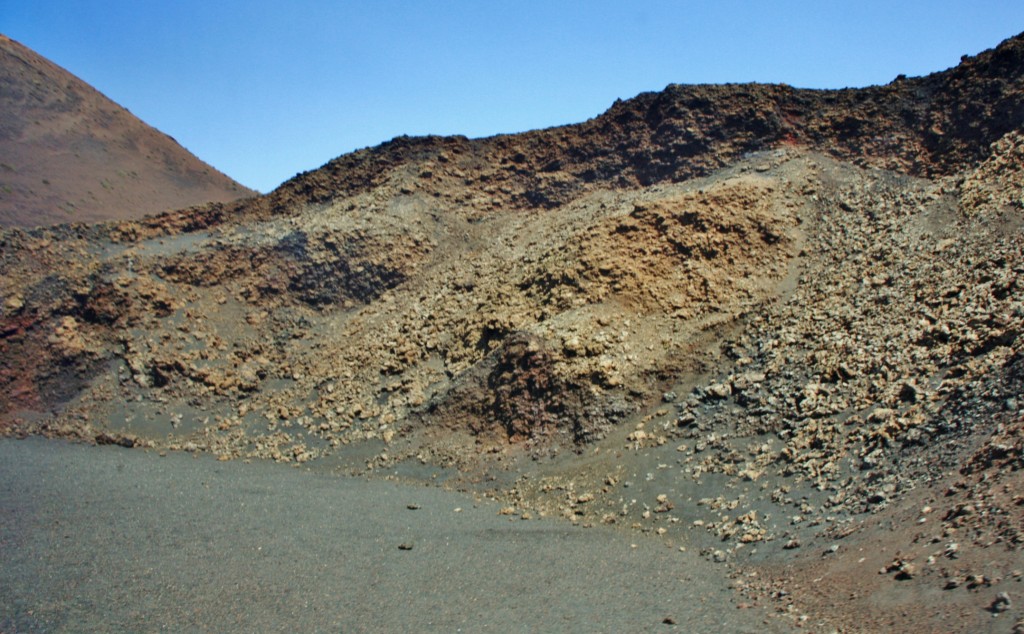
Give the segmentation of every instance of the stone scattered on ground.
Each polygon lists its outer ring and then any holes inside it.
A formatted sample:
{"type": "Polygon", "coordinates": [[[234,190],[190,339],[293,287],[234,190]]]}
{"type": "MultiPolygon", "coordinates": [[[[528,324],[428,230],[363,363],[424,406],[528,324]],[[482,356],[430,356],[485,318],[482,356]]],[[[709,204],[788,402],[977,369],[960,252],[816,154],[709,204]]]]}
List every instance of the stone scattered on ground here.
{"type": "Polygon", "coordinates": [[[1017,37],[946,72],[862,90],[802,91],[783,86],[672,87],[625,102],[584,124],[491,139],[405,138],[339,158],[254,201],[173,212],[140,221],[0,233],[0,431],[167,451],[207,452],[223,460],[258,460],[435,483],[492,497],[508,520],[559,518],[582,528],[611,525],[666,543],[666,554],[693,551],[727,574],[746,604],[771,607],[785,621],[816,631],[961,630],[1020,620],[1014,597],[1024,565],[1024,375],[1022,279],[1024,268],[1023,38],[1017,37]]]}

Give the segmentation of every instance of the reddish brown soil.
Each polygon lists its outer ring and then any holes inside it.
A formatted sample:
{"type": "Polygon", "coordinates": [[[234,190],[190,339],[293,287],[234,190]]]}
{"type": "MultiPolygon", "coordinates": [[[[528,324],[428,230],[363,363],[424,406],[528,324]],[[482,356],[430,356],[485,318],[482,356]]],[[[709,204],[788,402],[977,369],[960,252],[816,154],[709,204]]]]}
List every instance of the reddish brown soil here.
{"type": "Polygon", "coordinates": [[[31,226],[143,217],[148,214],[213,202],[225,202],[256,194],[198,159],[168,136],[152,128],[72,74],[16,42],[0,34],[0,222],[0,226],[31,226]]]}

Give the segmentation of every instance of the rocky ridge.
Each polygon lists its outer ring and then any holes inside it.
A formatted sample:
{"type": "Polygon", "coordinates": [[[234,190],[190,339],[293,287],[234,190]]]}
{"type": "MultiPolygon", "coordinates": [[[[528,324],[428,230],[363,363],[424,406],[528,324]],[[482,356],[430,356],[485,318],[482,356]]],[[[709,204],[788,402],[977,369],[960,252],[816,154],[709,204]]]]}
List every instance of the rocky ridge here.
{"type": "Polygon", "coordinates": [[[901,626],[939,630],[1018,618],[1013,608],[981,611],[1019,579],[1024,511],[1019,495],[1023,307],[1016,291],[1024,263],[1021,252],[1024,39],[1018,37],[942,73],[861,90],[802,91],[782,86],[675,86],[616,105],[586,124],[489,139],[402,139],[338,159],[260,199],[190,209],[137,221],[0,234],[0,408],[6,433],[41,433],[164,450],[208,451],[227,459],[261,459],[437,481],[485,491],[506,501],[509,517],[561,516],[583,526],[606,522],[650,533],[674,548],[694,548],[733,571],[737,592],[795,622],[871,632],[901,626]],[[889,612],[872,604],[880,592],[906,597],[889,612]],[[941,597],[942,612],[914,603],[922,592],[941,597]],[[857,587],[846,609],[835,597],[857,587]]]}

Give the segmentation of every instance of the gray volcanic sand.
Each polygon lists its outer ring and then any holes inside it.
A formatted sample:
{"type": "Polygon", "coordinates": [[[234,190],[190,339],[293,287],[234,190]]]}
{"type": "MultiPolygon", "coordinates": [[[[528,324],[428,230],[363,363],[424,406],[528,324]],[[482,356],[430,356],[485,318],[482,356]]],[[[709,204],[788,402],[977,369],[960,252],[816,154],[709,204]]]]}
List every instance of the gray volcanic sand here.
{"type": "Polygon", "coordinates": [[[580,529],[559,520],[510,521],[494,504],[440,489],[316,474],[269,464],[220,463],[204,456],[173,454],[163,458],[135,450],[75,445],[57,441],[4,439],[0,449],[0,632],[72,631],[331,631],[364,632],[435,631],[705,631],[765,632],[783,626],[756,609],[737,609],[722,568],[642,536],[604,528],[580,529]]]}

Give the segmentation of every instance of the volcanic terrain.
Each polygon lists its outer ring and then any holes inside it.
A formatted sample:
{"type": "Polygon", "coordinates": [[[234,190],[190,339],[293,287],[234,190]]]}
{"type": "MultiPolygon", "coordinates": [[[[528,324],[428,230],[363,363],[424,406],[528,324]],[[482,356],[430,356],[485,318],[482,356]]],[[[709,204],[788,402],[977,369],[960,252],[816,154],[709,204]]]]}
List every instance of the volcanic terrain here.
{"type": "Polygon", "coordinates": [[[672,86],[622,102],[586,123],[487,139],[404,137],[336,159],[262,197],[200,206],[137,220],[0,232],[0,430],[9,435],[39,434],[162,451],[208,452],[223,460],[266,460],[469,489],[502,500],[504,514],[527,519],[553,517],[584,527],[604,524],[639,532],[701,556],[730,578],[740,606],[765,608],[783,623],[819,631],[1024,631],[1024,435],[1024,305],[1019,294],[1024,263],[1024,34],[942,72],[868,88],[820,92],[777,85],[672,86]]]}
{"type": "Polygon", "coordinates": [[[142,217],[148,214],[212,202],[226,202],[256,194],[198,159],[168,136],[152,128],[73,75],[10,38],[0,36],[0,226],[21,227],[142,217]]]}

